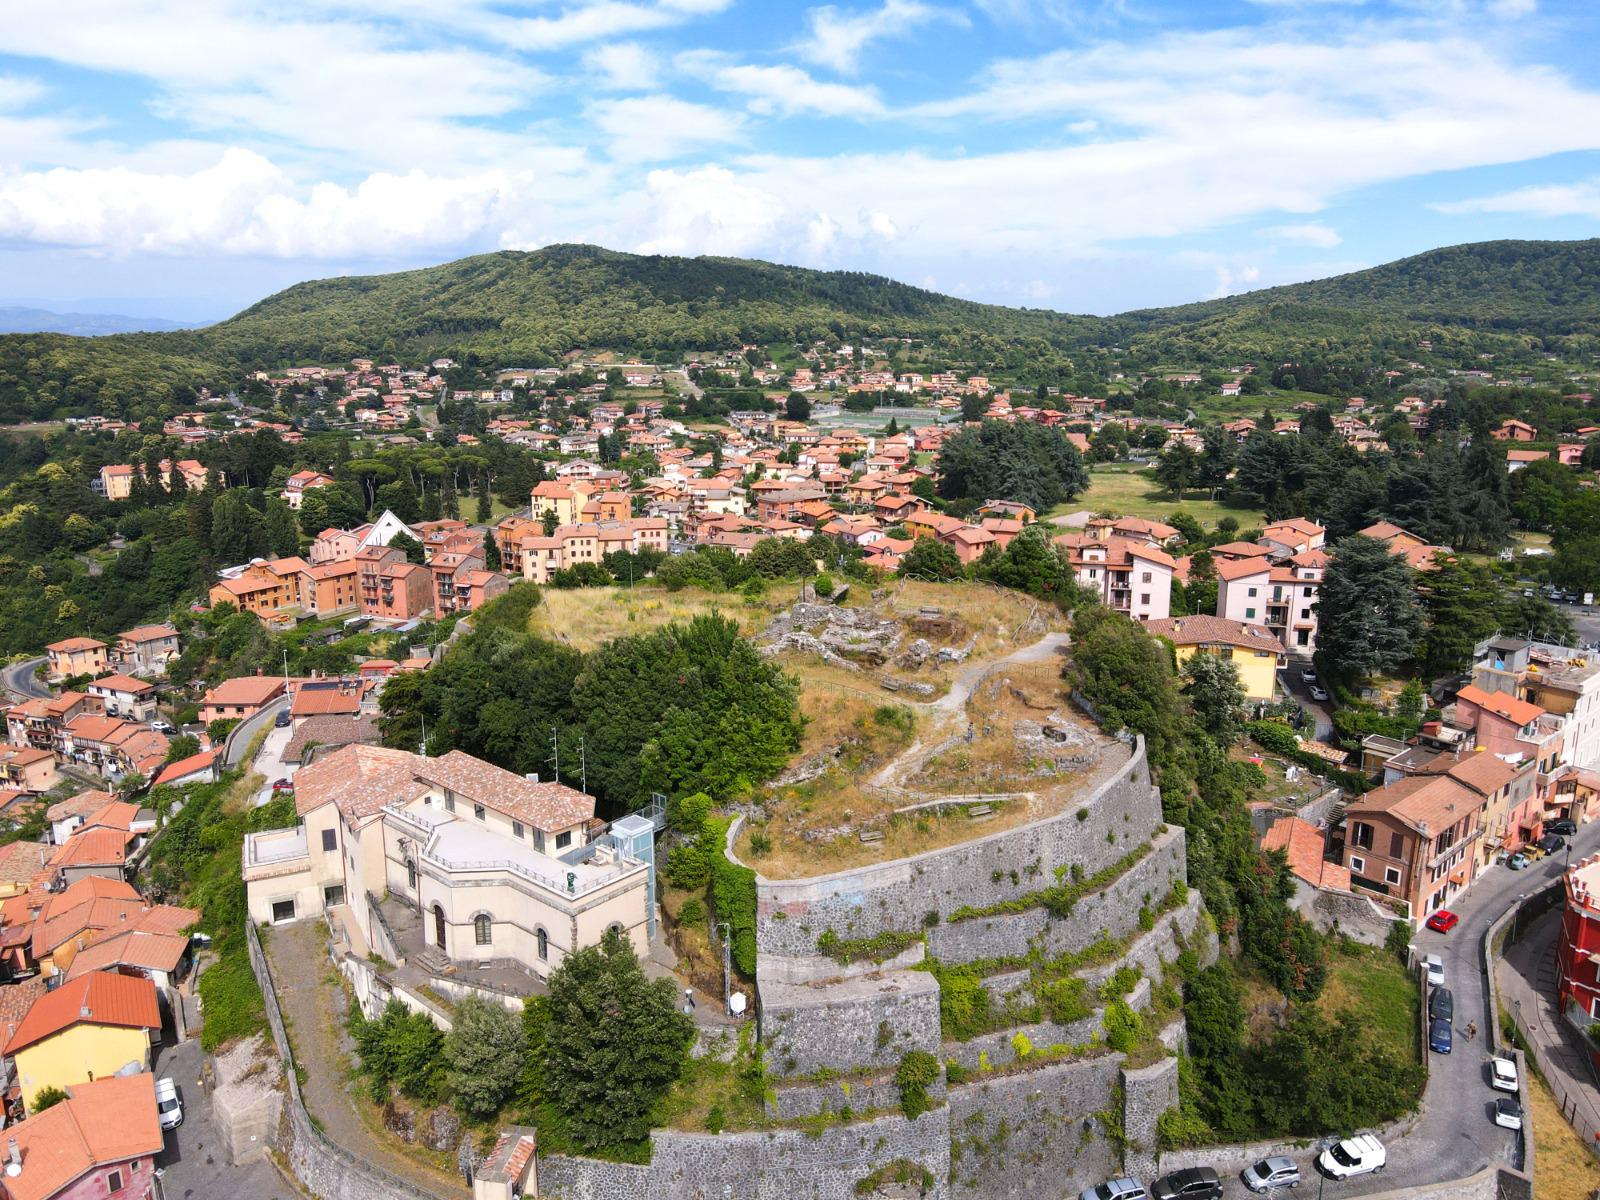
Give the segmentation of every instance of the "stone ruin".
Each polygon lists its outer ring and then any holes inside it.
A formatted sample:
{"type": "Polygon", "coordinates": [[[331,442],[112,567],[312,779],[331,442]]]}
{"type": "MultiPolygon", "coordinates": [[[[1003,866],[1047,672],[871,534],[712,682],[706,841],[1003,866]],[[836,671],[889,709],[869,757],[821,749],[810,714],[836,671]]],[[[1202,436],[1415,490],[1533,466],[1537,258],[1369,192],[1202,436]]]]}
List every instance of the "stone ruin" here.
{"type": "Polygon", "coordinates": [[[831,664],[853,670],[883,666],[893,657],[905,636],[900,624],[892,618],[882,618],[868,608],[842,608],[824,604],[800,602],[774,618],[763,634],[762,655],[772,655],[791,650],[814,654],[831,664]]]}

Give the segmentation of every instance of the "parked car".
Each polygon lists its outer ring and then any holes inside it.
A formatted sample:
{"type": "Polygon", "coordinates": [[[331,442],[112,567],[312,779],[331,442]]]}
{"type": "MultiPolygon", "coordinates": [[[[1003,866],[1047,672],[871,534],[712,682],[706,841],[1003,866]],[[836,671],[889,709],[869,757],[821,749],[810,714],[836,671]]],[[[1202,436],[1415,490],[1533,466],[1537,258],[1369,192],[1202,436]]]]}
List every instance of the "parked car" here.
{"type": "Polygon", "coordinates": [[[1084,1190],[1080,1194],[1079,1200],[1148,1200],[1148,1193],[1143,1185],[1136,1180],[1129,1178],[1118,1178],[1084,1190]]]}
{"type": "Polygon", "coordinates": [[[1495,1057],[1490,1060],[1491,1070],[1490,1084],[1493,1089],[1515,1093],[1519,1091],[1519,1080],[1517,1067],[1515,1061],[1507,1058],[1495,1057]]]}
{"type": "Polygon", "coordinates": [[[1444,965],[1439,955],[1427,955],[1424,959],[1429,987],[1441,987],[1445,981],[1444,965]]]}
{"type": "Polygon", "coordinates": [[[166,734],[170,734],[174,732],[174,728],[171,723],[161,719],[151,721],[151,727],[154,731],[166,734]]]}
{"type": "Polygon", "coordinates": [[[1514,871],[1525,869],[1530,865],[1530,858],[1525,854],[1519,852],[1509,856],[1506,861],[1508,868],[1514,871]]]}
{"type": "Polygon", "coordinates": [[[1283,1188],[1298,1188],[1302,1178],[1300,1168],[1292,1159],[1284,1156],[1276,1156],[1258,1161],[1241,1172],[1241,1180],[1251,1192],[1263,1193],[1283,1188]]]}
{"type": "Polygon", "coordinates": [[[1303,683],[1309,684],[1313,684],[1317,682],[1318,678],[1316,671],[1312,668],[1306,668],[1301,671],[1300,676],[1303,683]]]}
{"type": "Polygon", "coordinates": [[[1452,1052],[1452,1027],[1449,1021],[1442,1019],[1432,1019],[1429,1025],[1429,1048],[1433,1053],[1448,1054],[1452,1052]]]}
{"type": "Polygon", "coordinates": [[[273,793],[289,792],[293,792],[294,788],[292,779],[285,777],[275,781],[272,786],[273,793]]]}
{"type": "Polygon", "coordinates": [[[288,709],[282,709],[276,715],[274,721],[274,727],[281,728],[289,727],[292,722],[292,718],[288,709]]]}
{"type": "Polygon", "coordinates": [[[1216,1170],[1202,1166],[1177,1170],[1155,1180],[1151,1187],[1154,1200],[1221,1200],[1223,1189],[1216,1170]]]}
{"type": "Polygon", "coordinates": [[[183,1123],[183,1111],[176,1087],[172,1079],[168,1077],[157,1080],[155,1084],[155,1092],[160,1127],[164,1130],[176,1129],[183,1123]]]}
{"type": "Polygon", "coordinates": [[[1312,684],[1309,690],[1309,694],[1314,701],[1325,702],[1330,699],[1330,693],[1320,685],[1312,684]]]}
{"type": "Polygon", "coordinates": [[[1565,840],[1560,836],[1552,832],[1548,832],[1539,838],[1536,844],[1544,854],[1549,855],[1560,852],[1565,846],[1565,840]]]}
{"type": "Polygon", "coordinates": [[[1426,919],[1427,928],[1443,933],[1449,932],[1460,920],[1459,916],[1449,909],[1439,909],[1426,919]]]}
{"type": "Polygon", "coordinates": [[[1332,1179],[1343,1179],[1383,1170],[1386,1164],[1386,1149],[1374,1135],[1366,1134],[1340,1141],[1329,1147],[1316,1160],[1318,1168],[1332,1179]]]}
{"type": "Polygon", "coordinates": [[[1521,1130],[1523,1122],[1522,1107],[1517,1100],[1507,1097],[1497,1098],[1494,1104],[1494,1123],[1498,1126],[1515,1130],[1521,1130]]]}
{"type": "Polygon", "coordinates": [[[1433,990],[1429,1000],[1429,1016],[1431,1020],[1453,1021],[1453,994],[1448,988],[1438,987],[1433,990]]]}
{"type": "Polygon", "coordinates": [[[1577,829],[1576,823],[1568,818],[1560,818],[1546,823],[1545,828],[1547,832],[1567,837],[1575,836],[1577,829]]]}

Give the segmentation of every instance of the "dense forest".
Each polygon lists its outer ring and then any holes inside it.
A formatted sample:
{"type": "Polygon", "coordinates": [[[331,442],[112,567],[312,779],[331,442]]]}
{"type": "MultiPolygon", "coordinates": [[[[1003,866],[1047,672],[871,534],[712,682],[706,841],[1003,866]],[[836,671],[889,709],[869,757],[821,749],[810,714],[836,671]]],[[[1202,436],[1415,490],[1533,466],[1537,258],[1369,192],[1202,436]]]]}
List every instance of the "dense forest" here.
{"type": "Polygon", "coordinates": [[[481,255],[422,270],[305,282],[261,301],[225,322],[200,330],[81,339],[51,334],[0,335],[0,423],[97,410],[118,416],[137,400],[182,403],[197,386],[227,387],[244,369],[377,356],[415,364],[442,354],[479,366],[548,366],[574,350],[606,348],[654,359],[673,359],[688,350],[886,336],[919,339],[938,356],[1017,371],[1072,359],[1100,370],[1111,364],[1210,363],[1333,354],[1356,378],[1427,340],[1463,361],[1484,353],[1589,355],[1600,349],[1600,242],[1487,242],[1437,250],[1370,270],[1191,305],[1099,318],[973,303],[859,272],[825,272],[738,259],[640,256],[574,245],[481,255]]]}

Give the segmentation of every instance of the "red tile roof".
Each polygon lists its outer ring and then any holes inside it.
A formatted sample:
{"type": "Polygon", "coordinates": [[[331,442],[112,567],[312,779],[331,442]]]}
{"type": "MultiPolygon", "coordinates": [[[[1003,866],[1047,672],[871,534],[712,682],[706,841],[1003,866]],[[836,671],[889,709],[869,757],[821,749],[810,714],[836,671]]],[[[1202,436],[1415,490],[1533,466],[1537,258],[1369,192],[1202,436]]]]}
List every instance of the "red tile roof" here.
{"type": "Polygon", "coordinates": [[[161,1021],[154,984],[146,978],[99,972],[66,983],[36,1000],[21,1023],[6,1041],[3,1052],[10,1055],[81,1023],[130,1028],[160,1029],[161,1021]]]}
{"type": "Polygon", "coordinates": [[[73,1183],[95,1169],[159,1154],[165,1145],[156,1107],[153,1074],[146,1072],[137,1075],[105,1078],[70,1087],[67,1099],[6,1129],[7,1137],[15,1140],[21,1159],[21,1172],[0,1177],[0,1186],[9,1200],[48,1200],[66,1193],[73,1183]]]}
{"type": "Polygon", "coordinates": [[[1457,700],[1462,700],[1510,721],[1520,727],[1531,723],[1546,712],[1543,707],[1502,692],[1488,692],[1474,684],[1461,689],[1457,695],[1457,700]]]}

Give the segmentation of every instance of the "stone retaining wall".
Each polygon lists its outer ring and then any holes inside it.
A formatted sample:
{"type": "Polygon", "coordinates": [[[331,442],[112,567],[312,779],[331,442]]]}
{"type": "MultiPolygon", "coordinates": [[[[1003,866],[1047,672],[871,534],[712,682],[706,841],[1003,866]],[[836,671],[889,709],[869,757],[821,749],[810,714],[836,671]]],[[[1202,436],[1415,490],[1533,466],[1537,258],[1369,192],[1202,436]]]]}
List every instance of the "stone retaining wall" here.
{"type": "Polygon", "coordinates": [[[774,880],[757,876],[757,945],[760,956],[814,957],[821,934],[830,928],[841,938],[866,938],[883,932],[921,930],[930,911],[942,918],[961,907],[984,907],[1021,896],[1053,883],[1052,869],[1059,864],[1078,864],[1087,876],[1114,862],[1149,838],[1162,819],[1159,795],[1151,784],[1142,740],[1123,764],[1095,789],[1066,803],[1060,813],[1010,830],[903,859],[810,879],[774,880]]]}
{"type": "Polygon", "coordinates": [[[1158,1172],[1158,1153],[1159,1141],[1157,1123],[1161,1114],[1179,1104],[1179,1059],[1168,1057],[1148,1067],[1122,1071],[1123,1107],[1123,1129],[1126,1140],[1123,1164],[1128,1175],[1142,1179],[1152,1179],[1158,1172]]]}
{"type": "MultiPolygon", "coordinates": [[[[1055,918],[1041,906],[1017,912],[943,923],[927,930],[928,954],[944,963],[957,964],[995,958],[1024,957],[1035,945],[1051,957],[1083,950],[1105,934],[1119,940],[1139,932],[1139,910],[1144,904],[1159,905],[1185,873],[1186,833],[1180,828],[1171,828],[1152,837],[1150,851],[1102,890],[1081,898],[1067,918],[1055,918]]],[[[1039,889],[1053,884],[1053,877],[1038,883],[1039,889]]]]}
{"type": "Polygon", "coordinates": [[[1112,1104],[1119,1075],[1120,1056],[1110,1055],[1099,1058],[1058,1064],[950,1088],[949,1099],[951,1200],[1008,1200],[1013,1197],[1063,1197],[1121,1173],[1116,1144],[1105,1135],[1105,1122],[1097,1115],[1112,1104]]]}
{"type": "Polygon", "coordinates": [[[768,1072],[778,1076],[810,1075],[824,1069],[844,1072],[896,1066],[907,1052],[918,1049],[938,1054],[940,1047],[939,989],[936,980],[927,972],[901,970],[820,984],[781,984],[758,979],[760,1027],[768,1072]]]}

